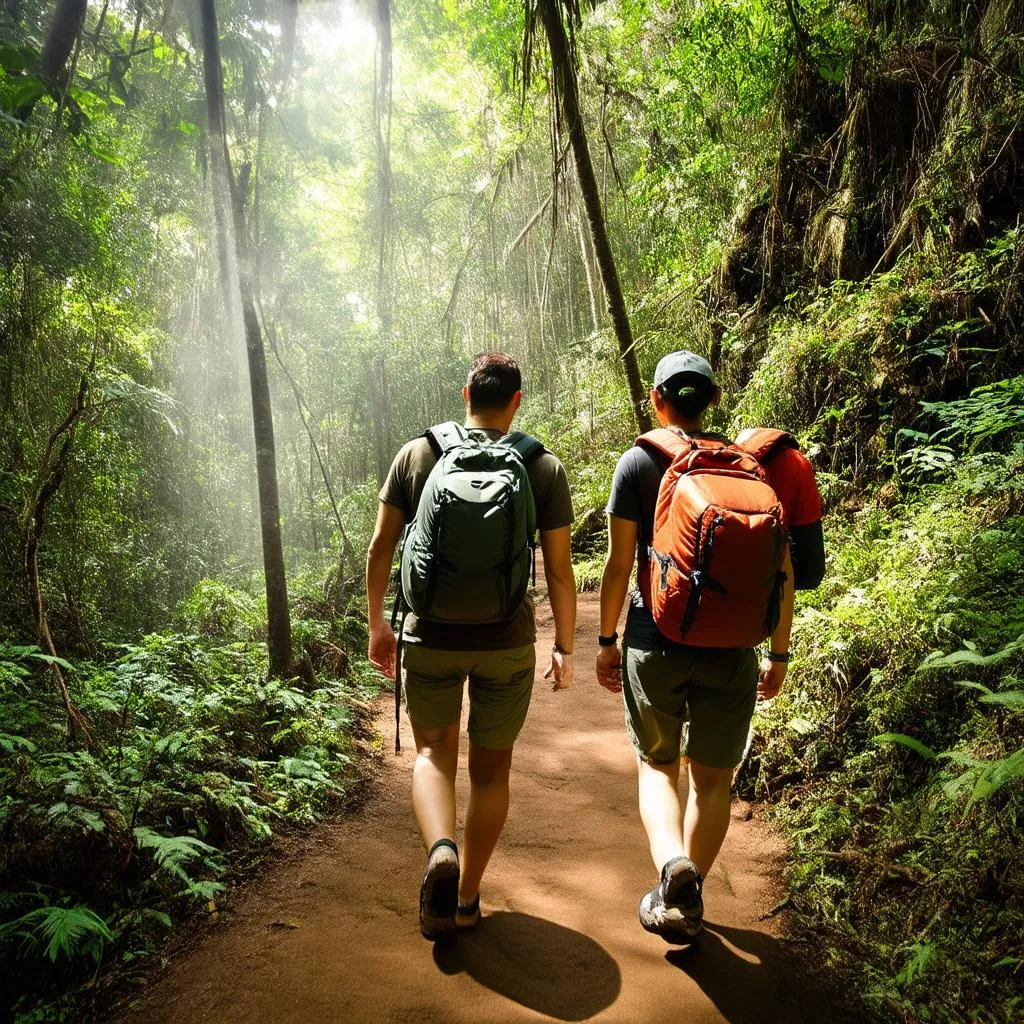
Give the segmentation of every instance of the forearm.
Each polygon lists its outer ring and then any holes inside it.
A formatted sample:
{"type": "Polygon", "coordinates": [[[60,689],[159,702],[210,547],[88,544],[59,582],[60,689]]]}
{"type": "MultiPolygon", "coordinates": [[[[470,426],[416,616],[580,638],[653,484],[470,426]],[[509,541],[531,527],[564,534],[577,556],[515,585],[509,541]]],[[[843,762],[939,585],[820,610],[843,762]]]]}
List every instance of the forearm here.
{"type": "Polygon", "coordinates": [[[785,653],[789,651],[794,612],[795,593],[794,588],[793,568],[789,552],[787,547],[782,568],[786,578],[783,584],[779,621],[770,638],[770,650],[779,653],[785,653]]]}
{"type": "Polygon", "coordinates": [[[600,594],[600,635],[609,636],[616,631],[617,625],[629,587],[632,566],[625,570],[620,566],[614,565],[611,561],[607,561],[603,573],[600,594]]]}
{"type": "Polygon", "coordinates": [[[366,584],[368,604],[368,621],[371,629],[385,621],[384,605],[391,575],[393,549],[387,552],[382,545],[371,545],[367,556],[366,571],[366,584]]]}
{"type": "Polygon", "coordinates": [[[574,648],[576,611],[576,588],[574,575],[570,564],[567,576],[563,574],[553,579],[548,577],[549,600],[553,614],[555,629],[555,643],[565,651],[572,652],[574,648]]]}

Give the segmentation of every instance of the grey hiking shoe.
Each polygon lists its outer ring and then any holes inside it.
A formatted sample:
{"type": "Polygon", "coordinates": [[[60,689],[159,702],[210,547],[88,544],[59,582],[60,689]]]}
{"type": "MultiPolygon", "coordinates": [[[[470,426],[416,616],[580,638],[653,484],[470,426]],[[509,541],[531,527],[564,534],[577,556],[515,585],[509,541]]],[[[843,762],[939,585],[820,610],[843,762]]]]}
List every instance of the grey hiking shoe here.
{"type": "Polygon", "coordinates": [[[426,868],[420,892],[419,911],[420,930],[425,938],[432,941],[454,933],[460,870],[457,849],[454,842],[448,839],[440,839],[431,849],[428,855],[426,868]]]}
{"type": "Polygon", "coordinates": [[[676,857],[663,866],[660,883],[641,898],[638,907],[638,917],[645,930],[659,935],[669,943],[678,944],[689,944],[695,941],[702,931],[703,923],[702,879],[699,871],[688,857],[676,857]]]}

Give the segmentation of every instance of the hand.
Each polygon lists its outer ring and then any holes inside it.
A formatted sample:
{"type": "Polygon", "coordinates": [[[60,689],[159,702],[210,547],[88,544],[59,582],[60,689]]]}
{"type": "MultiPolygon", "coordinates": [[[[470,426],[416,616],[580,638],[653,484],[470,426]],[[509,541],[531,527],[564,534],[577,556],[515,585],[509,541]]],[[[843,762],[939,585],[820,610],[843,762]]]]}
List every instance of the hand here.
{"type": "Polygon", "coordinates": [[[765,657],[761,663],[759,680],[757,686],[757,698],[758,702],[774,698],[781,689],[787,673],[788,663],[770,661],[765,657]]]}
{"type": "Polygon", "coordinates": [[[621,653],[619,644],[600,647],[596,658],[596,669],[598,681],[601,686],[613,693],[620,693],[622,688],[621,653]]]}
{"type": "Polygon", "coordinates": [[[394,678],[396,666],[397,641],[394,631],[388,622],[383,621],[370,629],[368,659],[372,666],[390,678],[394,678]]]}
{"type": "Polygon", "coordinates": [[[551,656],[548,667],[544,674],[545,679],[553,677],[552,691],[569,688],[574,675],[574,668],[573,655],[553,650],[551,656]]]}

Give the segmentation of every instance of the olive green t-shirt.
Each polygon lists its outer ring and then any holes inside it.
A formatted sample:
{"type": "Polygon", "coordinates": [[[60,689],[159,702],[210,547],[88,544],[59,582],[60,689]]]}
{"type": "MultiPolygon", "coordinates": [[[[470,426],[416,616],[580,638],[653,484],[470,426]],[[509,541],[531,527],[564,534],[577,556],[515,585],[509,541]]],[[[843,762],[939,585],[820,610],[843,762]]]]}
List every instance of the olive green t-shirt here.
{"type": "MultiPolygon", "coordinates": [[[[405,641],[440,650],[504,650],[532,644],[536,638],[534,603],[529,594],[514,616],[501,623],[459,625],[421,620],[410,614],[404,631],[405,641]]],[[[437,461],[432,446],[425,436],[406,443],[394,459],[379,495],[380,500],[401,510],[406,524],[413,520],[427,477],[437,461]]],[[[552,453],[547,451],[527,461],[526,467],[535,503],[538,529],[543,532],[571,525],[573,518],[571,495],[564,467],[552,453]]],[[[478,430],[491,442],[500,439],[502,432],[492,429],[478,430]]]]}

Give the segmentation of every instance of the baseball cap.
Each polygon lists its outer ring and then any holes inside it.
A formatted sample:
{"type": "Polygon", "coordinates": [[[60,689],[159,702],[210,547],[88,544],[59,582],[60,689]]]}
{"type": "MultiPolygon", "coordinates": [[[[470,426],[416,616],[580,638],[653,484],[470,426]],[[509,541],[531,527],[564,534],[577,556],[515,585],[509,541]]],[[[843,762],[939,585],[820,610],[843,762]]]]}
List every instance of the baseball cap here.
{"type": "Polygon", "coordinates": [[[695,353],[685,350],[679,350],[663,357],[658,363],[655,371],[653,384],[655,388],[662,390],[664,386],[675,378],[685,375],[689,376],[696,375],[705,378],[713,386],[717,387],[712,367],[706,359],[695,353]]]}

